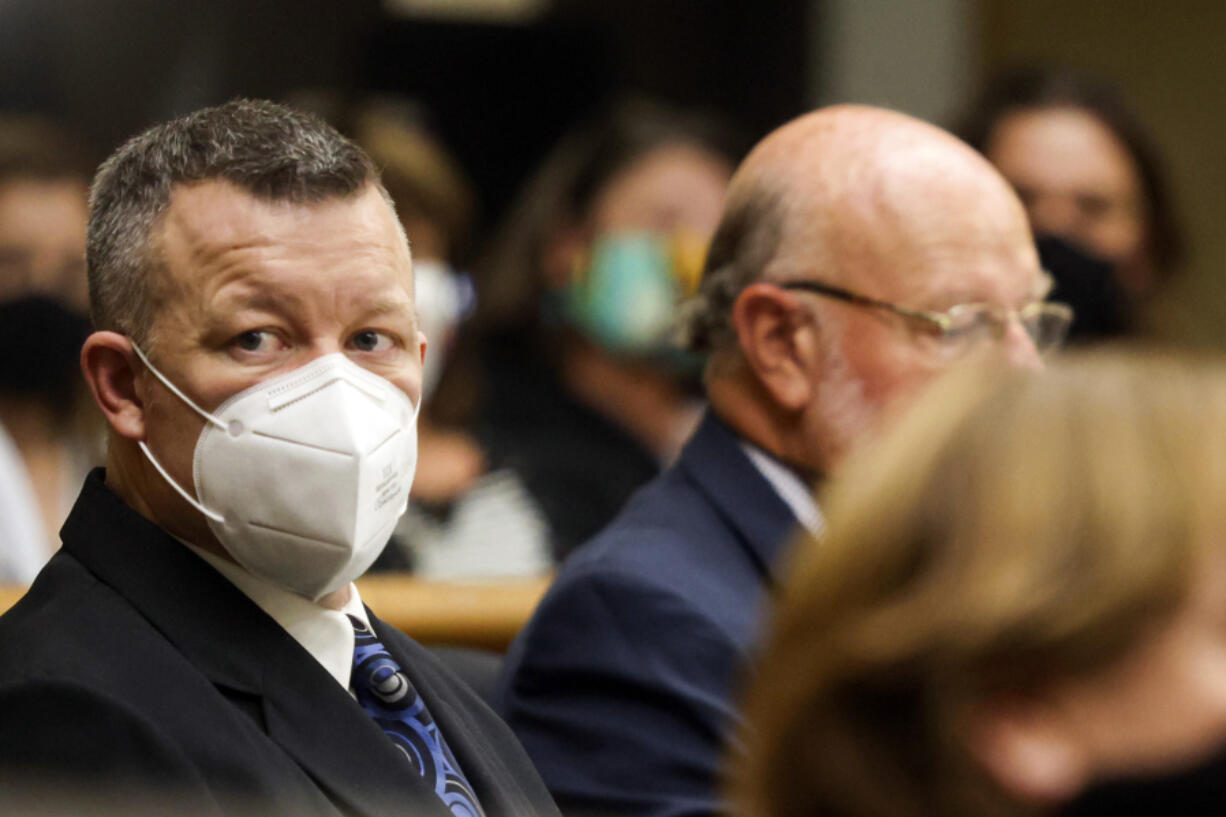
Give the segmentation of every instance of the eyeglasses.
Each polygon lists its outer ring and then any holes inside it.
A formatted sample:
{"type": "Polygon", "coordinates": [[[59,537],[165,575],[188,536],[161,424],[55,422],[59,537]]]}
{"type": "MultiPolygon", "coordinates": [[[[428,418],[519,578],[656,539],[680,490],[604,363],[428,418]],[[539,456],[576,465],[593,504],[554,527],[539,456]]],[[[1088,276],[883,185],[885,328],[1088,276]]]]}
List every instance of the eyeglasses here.
{"type": "Polygon", "coordinates": [[[1016,318],[1026,331],[1041,356],[1060,348],[1073,319],[1073,308],[1063,303],[1039,301],[1027,305],[1018,311],[983,303],[961,304],[942,312],[910,309],[813,280],[793,280],[776,284],[783,289],[805,291],[865,307],[887,310],[902,317],[937,339],[948,351],[960,354],[988,339],[1004,339],[1011,319],[1016,318]]]}

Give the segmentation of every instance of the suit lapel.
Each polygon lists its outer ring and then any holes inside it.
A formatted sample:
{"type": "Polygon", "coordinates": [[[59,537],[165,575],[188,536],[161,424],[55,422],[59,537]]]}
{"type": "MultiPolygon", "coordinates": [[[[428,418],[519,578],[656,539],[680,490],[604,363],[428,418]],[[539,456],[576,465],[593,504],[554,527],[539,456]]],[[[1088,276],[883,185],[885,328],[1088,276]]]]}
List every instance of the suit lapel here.
{"type": "Polygon", "coordinates": [[[388,738],[351,697],[297,642],[232,584],[170,536],[130,508],[104,485],[102,469],[93,471],[62,531],[64,546],[104,583],[125,598],[194,665],[218,687],[261,698],[267,735],[298,763],[334,803],[347,812],[364,815],[407,813],[445,817],[450,813],[423,780],[413,773],[388,738]]]}
{"type": "Polygon", "coordinates": [[[798,524],[796,517],[744,452],[736,435],[708,410],[696,432],[683,450],[678,465],[709,499],[716,512],[736,531],[765,578],[773,577],[779,554],[798,524]]]}
{"type": "MultiPolygon", "coordinates": [[[[333,801],[349,812],[372,815],[404,813],[449,817],[449,812],[431,788],[415,773],[393,743],[349,694],[308,655],[309,665],[288,654],[280,661],[268,662],[264,688],[264,706],[269,735],[306,770],[333,801]]],[[[305,655],[299,644],[291,644],[305,655]]]]}

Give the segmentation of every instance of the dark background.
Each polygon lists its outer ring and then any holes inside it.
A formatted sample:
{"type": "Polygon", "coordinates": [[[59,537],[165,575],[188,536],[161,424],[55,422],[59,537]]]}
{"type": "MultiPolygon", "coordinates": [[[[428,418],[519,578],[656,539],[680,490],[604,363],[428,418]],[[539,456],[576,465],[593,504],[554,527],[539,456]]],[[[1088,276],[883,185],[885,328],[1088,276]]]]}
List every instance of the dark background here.
{"type": "Polygon", "coordinates": [[[148,124],[239,95],[279,98],[302,88],[391,92],[412,96],[430,112],[433,127],[471,175],[482,197],[486,224],[496,218],[526,175],[568,126],[607,100],[626,93],[644,93],[676,103],[715,109],[752,134],[762,134],[806,108],[806,50],[814,4],[805,0],[726,2],[711,0],[556,0],[538,17],[523,23],[481,23],[392,16],[372,0],[0,0],[0,107],[47,112],[83,131],[102,156],[148,124]]]}

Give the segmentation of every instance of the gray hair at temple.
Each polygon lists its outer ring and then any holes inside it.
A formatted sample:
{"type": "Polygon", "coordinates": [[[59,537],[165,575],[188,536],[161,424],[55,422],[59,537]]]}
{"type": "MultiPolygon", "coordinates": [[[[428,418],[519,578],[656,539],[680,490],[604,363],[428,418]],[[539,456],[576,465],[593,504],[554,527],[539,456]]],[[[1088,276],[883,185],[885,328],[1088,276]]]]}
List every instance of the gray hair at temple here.
{"type": "Polygon", "coordinates": [[[158,268],[159,261],[153,232],[169,206],[174,185],[224,179],[260,199],[305,204],[357,194],[371,184],[379,185],[377,169],[360,148],[317,117],[268,101],[238,99],[155,126],[125,143],[100,167],[91,189],[87,252],[88,273],[92,316],[96,329],[123,332],[144,346],[152,324],[156,295],[150,273],[158,268]]]}
{"type": "Polygon", "coordinates": [[[752,282],[768,279],[767,272],[780,246],[786,218],[783,196],[759,183],[742,191],[732,190],[722,218],[710,245],[698,291],[682,305],[678,322],[679,338],[682,345],[699,354],[713,354],[731,347],[736,340],[731,321],[732,307],[739,293],[752,282]]]}

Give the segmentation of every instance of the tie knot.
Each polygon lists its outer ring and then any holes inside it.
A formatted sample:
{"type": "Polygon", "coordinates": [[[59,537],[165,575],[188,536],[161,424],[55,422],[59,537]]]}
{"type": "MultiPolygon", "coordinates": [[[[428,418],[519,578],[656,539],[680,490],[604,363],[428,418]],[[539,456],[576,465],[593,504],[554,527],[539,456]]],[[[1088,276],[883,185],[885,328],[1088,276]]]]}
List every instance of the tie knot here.
{"type": "Polygon", "coordinates": [[[370,628],[359,618],[351,614],[346,614],[352,625],[356,633],[364,635],[371,634],[370,628]]]}

